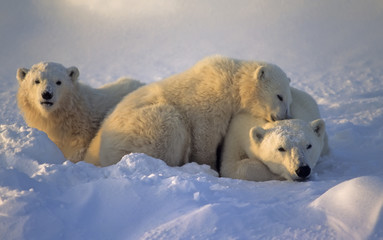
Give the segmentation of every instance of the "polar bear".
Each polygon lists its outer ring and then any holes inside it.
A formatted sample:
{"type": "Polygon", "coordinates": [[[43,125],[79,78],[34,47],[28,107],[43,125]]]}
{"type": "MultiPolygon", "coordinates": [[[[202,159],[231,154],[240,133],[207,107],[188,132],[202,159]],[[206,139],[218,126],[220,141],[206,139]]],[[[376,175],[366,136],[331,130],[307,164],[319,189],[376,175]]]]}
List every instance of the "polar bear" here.
{"type": "Polygon", "coordinates": [[[220,173],[222,177],[228,177],[232,178],[256,181],[279,180],[303,180],[309,177],[321,154],[325,141],[325,122],[321,119],[314,120],[309,122],[299,119],[293,119],[271,122],[266,122],[264,119],[256,118],[246,113],[242,113],[237,115],[233,120],[226,136],[222,152],[220,173]]]}
{"type": "Polygon", "coordinates": [[[226,133],[231,117],[241,111],[248,112],[254,116],[272,121],[286,118],[289,114],[289,107],[292,100],[289,86],[290,80],[282,70],[276,65],[263,62],[237,60],[219,56],[214,56],[202,60],[190,69],[184,72],[145,86],[124,98],[108,116],[88,149],[85,161],[98,165],[105,166],[117,163],[126,153],[137,152],[144,153],[163,160],[170,166],[177,166],[190,162],[196,162],[200,164],[208,164],[211,168],[216,169],[216,150],[226,133]]]}
{"type": "Polygon", "coordinates": [[[61,64],[50,62],[42,62],[32,66],[31,69],[19,68],[17,71],[17,78],[19,85],[17,96],[18,106],[26,122],[29,126],[37,129],[46,132],[48,136],[61,150],[66,158],[74,162],[83,160],[87,148],[91,140],[97,132],[100,124],[107,112],[117,104],[125,95],[144,85],[138,81],[123,78],[113,83],[104,86],[98,89],[95,89],[78,82],[79,70],[75,67],[66,68],[61,64]]]}

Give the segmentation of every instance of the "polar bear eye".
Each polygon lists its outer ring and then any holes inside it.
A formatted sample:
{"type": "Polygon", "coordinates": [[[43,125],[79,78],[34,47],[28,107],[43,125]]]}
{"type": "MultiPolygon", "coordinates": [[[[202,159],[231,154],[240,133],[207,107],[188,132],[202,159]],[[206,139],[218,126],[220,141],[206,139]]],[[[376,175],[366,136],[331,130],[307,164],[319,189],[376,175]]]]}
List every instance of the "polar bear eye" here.
{"type": "Polygon", "coordinates": [[[306,148],[307,149],[311,149],[312,147],[311,143],[310,145],[309,143],[306,148]]]}
{"type": "Polygon", "coordinates": [[[283,97],[282,96],[278,94],[277,96],[280,101],[283,101],[283,97]]]}
{"type": "Polygon", "coordinates": [[[38,79],[34,81],[35,83],[36,84],[40,84],[40,79],[39,81],[38,79]]]}
{"type": "Polygon", "coordinates": [[[57,81],[56,84],[57,85],[61,85],[62,82],[61,81],[57,81]]]}
{"type": "Polygon", "coordinates": [[[279,147],[278,150],[280,152],[285,152],[286,151],[283,147],[279,147]]]}

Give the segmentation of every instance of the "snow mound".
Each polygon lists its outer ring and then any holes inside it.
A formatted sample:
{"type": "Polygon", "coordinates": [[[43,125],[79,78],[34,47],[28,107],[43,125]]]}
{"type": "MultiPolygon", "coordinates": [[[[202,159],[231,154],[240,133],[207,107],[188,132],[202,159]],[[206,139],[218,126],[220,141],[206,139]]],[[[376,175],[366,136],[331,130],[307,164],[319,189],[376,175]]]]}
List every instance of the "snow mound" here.
{"type": "Polygon", "coordinates": [[[15,124],[13,125],[0,125],[0,159],[6,159],[11,156],[16,157],[21,159],[26,158],[37,161],[39,163],[62,163],[66,160],[63,155],[59,148],[52,142],[44,132],[31,128],[15,124]]]}
{"type": "Polygon", "coordinates": [[[366,239],[370,237],[378,238],[378,236],[383,236],[383,182],[383,178],[379,177],[360,177],[347,181],[346,181],[330,189],[313,202],[310,206],[324,212],[328,220],[328,223],[336,232],[337,239],[366,239]],[[372,232],[374,236],[370,236],[372,232]]]}

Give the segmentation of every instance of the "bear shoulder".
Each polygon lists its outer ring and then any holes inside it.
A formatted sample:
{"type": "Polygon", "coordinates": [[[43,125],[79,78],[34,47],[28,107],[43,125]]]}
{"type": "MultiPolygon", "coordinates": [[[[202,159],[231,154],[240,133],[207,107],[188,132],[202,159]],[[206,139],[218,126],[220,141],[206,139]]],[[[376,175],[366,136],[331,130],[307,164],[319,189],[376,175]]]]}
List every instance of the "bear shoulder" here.
{"type": "Polygon", "coordinates": [[[132,79],[123,77],[117,80],[117,81],[110,83],[104,85],[99,88],[94,88],[82,83],[79,83],[79,93],[82,97],[84,102],[92,111],[96,115],[100,114],[104,116],[107,112],[115,106],[127,95],[145,85],[145,84],[137,80],[132,79]]]}
{"type": "MultiPolygon", "coordinates": [[[[292,118],[306,120],[304,121],[310,122],[317,119],[320,119],[321,117],[318,104],[313,97],[309,94],[301,90],[297,89],[293,87],[290,87],[293,101],[290,107],[290,114],[292,118]]],[[[327,132],[324,132],[324,142],[323,149],[321,155],[329,154],[330,151],[327,132]]]]}
{"type": "Polygon", "coordinates": [[[301,120],[310,121],[321,118],[318,105],[314,98],[309,94],[293,87],[290,87],[292,98],[292,103],[290,107],[290,114],[292,118],[303,119],[301,120]]]}

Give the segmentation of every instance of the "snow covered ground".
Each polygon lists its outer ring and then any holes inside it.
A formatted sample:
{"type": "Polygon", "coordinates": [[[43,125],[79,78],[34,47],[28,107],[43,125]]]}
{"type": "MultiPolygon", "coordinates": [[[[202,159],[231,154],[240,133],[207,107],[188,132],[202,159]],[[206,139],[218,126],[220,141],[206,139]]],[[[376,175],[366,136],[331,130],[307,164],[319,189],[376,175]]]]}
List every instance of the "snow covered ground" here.
{"type": "Polygon", "coordinates": [[[383,239],[383,29],[383,2],[378,0],[303,1],[201,0],[193,1],[73,0],[51,1],[3,0],[0,4],[0,132],[0,239],[383,239]],[[221,178],[207,167],[193,163],[177,168],[168,167],[162,161],[140,154],[127,155],[116,165],[101,169],[82,162],[76,164],[66,161],[59,150],[44,133],[27,127],[17,108],[15,94],[17,90],[16,71],[17,67],[28,67],[40,61],[57,61],[68,67],[74,65],[79,68],[81,81],[96,87],[125,75],[150,83],[186,69],[202,58],[213,53],[243,59],[262,60],[276,63],[292,78],[292,85],[313,95],[320,105],[321,113],[327,124],[332,153],[322,159],[310,181],[302,182],[273,181],[260,183],[221,178]]]}

